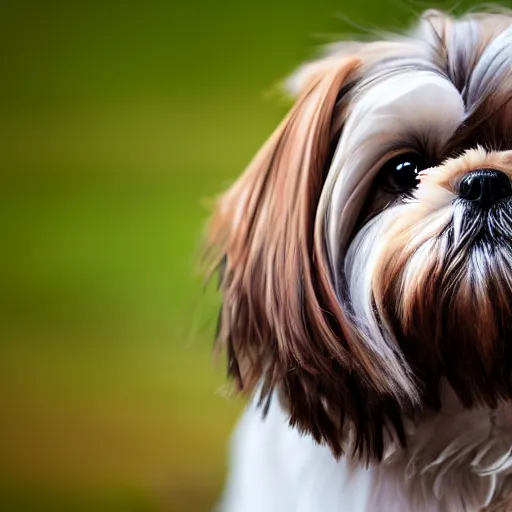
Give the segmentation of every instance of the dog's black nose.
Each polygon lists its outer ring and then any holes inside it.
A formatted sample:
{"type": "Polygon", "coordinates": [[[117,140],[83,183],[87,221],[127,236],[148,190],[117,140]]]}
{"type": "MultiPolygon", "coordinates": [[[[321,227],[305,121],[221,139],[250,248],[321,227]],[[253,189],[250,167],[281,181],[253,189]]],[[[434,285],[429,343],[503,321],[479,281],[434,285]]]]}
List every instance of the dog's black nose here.
{"type": "Polygon", "coordinates": [[[512,182],[506,174],[500,171],[492,169],[478,169],[464,176],[459,185],[459,196],[483,208],[488,208],[500,200],[512,196],[512,182]]]}

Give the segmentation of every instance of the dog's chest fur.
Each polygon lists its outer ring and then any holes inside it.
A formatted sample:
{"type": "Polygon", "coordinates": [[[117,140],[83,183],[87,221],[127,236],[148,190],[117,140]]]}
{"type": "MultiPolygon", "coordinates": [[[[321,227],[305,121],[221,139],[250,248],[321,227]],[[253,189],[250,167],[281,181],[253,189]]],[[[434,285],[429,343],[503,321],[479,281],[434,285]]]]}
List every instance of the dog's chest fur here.
{"type": "Polygon", "coordinates": [[[504,405],[496,410],[463,411],[455,398],[447,394],[443,411],[420,425],[407,427],[408,449],[390,450],[381,465],[367,469],[352,463],[346,458],[336,461],[326,447],[318,445],[307,436],[302,436],[287,425],[285,414],[275,399],[266,419],[262,421],[260,411],[250,406],[241,421],[235,435],[232,454],[231,473],[221,509],[226,512],[242,511],[249,512],[344,512],[452,512],[457,511],[480,512],[499,512],[512,511],[512,408],[504,405]]]}
{"type": "Polygon", "coordinates": [[[455,511],[459,510],[499,512],[512,510],[512,408],[507,404],[492,410],[464,411],[452,394],[445,394],[445,406],[441,412],[419,426],[408,428],[408,448],[391,455],[376,471],[382,484],[375,496],[377,505],[379,499],[385,500],[390,491],[390,480],[395,479],[397,489],[402,489],[411,510],[425,511],[455,511]]]}

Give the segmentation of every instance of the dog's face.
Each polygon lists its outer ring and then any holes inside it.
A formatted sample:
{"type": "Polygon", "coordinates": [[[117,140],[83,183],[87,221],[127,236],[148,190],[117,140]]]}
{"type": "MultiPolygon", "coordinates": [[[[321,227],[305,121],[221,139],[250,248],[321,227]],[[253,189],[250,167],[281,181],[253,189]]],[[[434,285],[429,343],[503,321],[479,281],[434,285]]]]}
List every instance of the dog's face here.
{"type": "Polygon", "coordinates": [[[251,392],[259,384],[263,404],[275,390],[290,412],[290,423],[329,445],[336,456],[341,453],[349,437],[356,455],[381,458],[387,440],[404,438],[402,420],[440,407],[440,386],[446,380],[466,407],[493,406],[512,397],[512,150],[512,58],[512,16],[507,14],[470,15],[458,21],[429,10],[413,33],[389,41],[337,45],[324,57],[301,68],[288,84],[298,97],[293,108],[236,184],[221,198],[210,229],[210,246],[220,270],[223,305],[219,322],[219,342],[227,348],[230,373],[243,391],[251,392]]]}

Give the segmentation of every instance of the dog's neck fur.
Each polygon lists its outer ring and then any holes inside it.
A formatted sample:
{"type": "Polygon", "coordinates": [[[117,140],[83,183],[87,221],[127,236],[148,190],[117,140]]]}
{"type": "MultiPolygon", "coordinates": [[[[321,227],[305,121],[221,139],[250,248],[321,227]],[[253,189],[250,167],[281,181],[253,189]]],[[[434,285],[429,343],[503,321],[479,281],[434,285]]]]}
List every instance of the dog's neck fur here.
{"type": "Polygon", "coordinates": [[[388,477],[394,475],[397,479],[397,485],[403,488],[412,510],[446,510],[497,511],[512,510],[512,407],[505,403],[494,409],[483,409],[465,410],[449,387],[445,386],[443,397],[443,409],[420,424],[407,426],[407,447],[390,454],[376,470],[387,481],[381,492],[388,493],[388,477]]]}
{"type": "Polygon", "coordinates": [[[231,465],[231,473],[221,511],[268,512],[340,512],[347,510],[354,512],[459,512],[503,512],[512,510],[512,406],[504,404],[493,410],[485,409],[466,411],[448,388],[444,394],[443,409],[418,425],[407,424],[407,448],[390,449],[381,464],[367,469],[345,457],[337,462],[327,447],[318,445],[308,436],[303,436],[288,426],[285,412],[274,397],[266,420],[262,419],[261,412],[253,406],[249,407],[240,423],[235,436],[231,465]]]}

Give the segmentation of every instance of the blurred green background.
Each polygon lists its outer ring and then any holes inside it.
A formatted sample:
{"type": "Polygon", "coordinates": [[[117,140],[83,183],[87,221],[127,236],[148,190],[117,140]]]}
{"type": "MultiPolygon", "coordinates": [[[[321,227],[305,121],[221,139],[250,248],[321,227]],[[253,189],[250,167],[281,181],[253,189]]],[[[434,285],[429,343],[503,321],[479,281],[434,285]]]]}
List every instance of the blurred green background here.
{"type": "Polygon", "coordinates": [[[357,26],[396,28],[431,4],[370,0],[292,0],[155,2],[111,1],[32,2],[20,0],[0,7],[0,510],[208,511],[220,491],[225,474],[227,439],[242,405],[240,401],[223,398],[224,365],[212,366],[211,347],[217,298],[211,293],[204,294],[195,266],[202,231],[208,212],[202,200],[215,196],[238,175],[287,109],[272,93],[275,84],[318,47],[338,34],[358,32],[357,26]]]}

